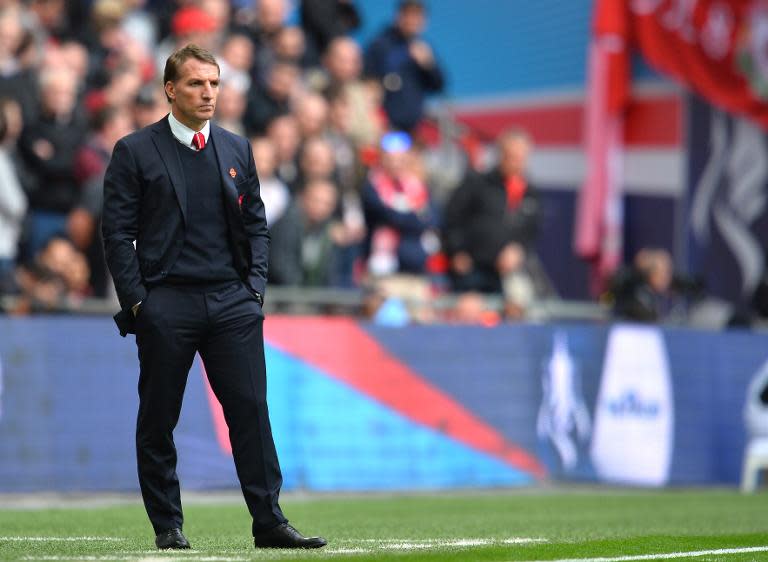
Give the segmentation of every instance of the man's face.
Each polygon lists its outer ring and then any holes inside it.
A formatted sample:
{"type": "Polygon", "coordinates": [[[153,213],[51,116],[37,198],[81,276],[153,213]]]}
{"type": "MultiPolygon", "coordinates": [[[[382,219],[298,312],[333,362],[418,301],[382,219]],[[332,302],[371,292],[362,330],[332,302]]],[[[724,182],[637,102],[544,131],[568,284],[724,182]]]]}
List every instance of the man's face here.
{"type": "Polygon", "coordinates": [[[399,178],[406,172],[408,163],[408,151],[397,150],[395,151],[384,151],[381,156],[381,164],[383,169],[393,178],[399,178]]]}
{"type": "Polygon", "coordinates": [[[191,57],[179,67],[179,78],[174,82],[168,82],[165,86],[166,93],[171,99],[173,115],[182,123],[195,130],[199,130],[205,122],[213,117],[219,90],[219,73],[216,66],[191,57]]]}
{"type": "Polygon", "coordinates": [[[359,47],[351,40],[345,38],[336,40],[331,44],[326,61],[326,65],[333,78],[341,82],[347,82],[355,79],[359,77],[362,65],[359,47]]]}
{"type": "Polygon", "coordinates": [[[409,38],[418,36],[423,32],[426,25],[426,19],[424,11],[420,8],[416,7],[408,7],[399,13],[397,20],[398,27],[405,37],[409,38]]]}
{"type": "Polygon", "coordinates": [[[305,215],[308,221],[312,224],[319,224],[329,219],[334,211],[336,204],[336,192],[334,186],[327,182],[314,182],[309,185],[303,195],[302,200],[305,215]]]}
{"type": "Polygon", "coordinates": [[[301,164],[303,171],[308,178],[320,178],[325,179],[332,175],[335,163],[333,149],[330,144],[322,140],[308,141],[310,142],[306,145],[301,164]]]}
{"type": "Polygon", "coordinates": [[[67,116],[72,112],[77,102],[77,85],[74,75],[68,71],[61,70],[55,73],[54,77],[43,87],[41,97],[43,106],[46,112],[56,116],[67,116]]]}
{"type": "Polygon", "coordinates": [[[525,140],[516,138],[506,140],[501,146],[500,157],[500,166],[505,175],[522,175],[526,172],[529,152],[529,145],[525,140]]]}

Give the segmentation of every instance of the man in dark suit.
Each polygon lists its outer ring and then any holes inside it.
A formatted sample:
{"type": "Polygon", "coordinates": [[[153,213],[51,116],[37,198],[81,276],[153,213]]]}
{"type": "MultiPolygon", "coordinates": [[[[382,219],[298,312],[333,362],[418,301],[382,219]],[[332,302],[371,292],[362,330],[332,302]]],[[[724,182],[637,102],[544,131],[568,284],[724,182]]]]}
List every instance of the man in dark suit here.
{"type": "Polygon", "coordinates": [[[147,513],[155,531],[157,548],[190,548],[182,532],[183,519],[172,432],[178,420],[187,376],[196,352],[200,352],[211,386],[223,407],[242,490],[253,521],[255,547],[314,548],[327,544],[321,537],[304,537],[287,522],[277,501],[282,479],[270,427],[266,398],[262,303],[267,273],[269,238],[252,152],[248,141],[212,124],[219,84],[219,67],[210,52],[190,44],[169,56],[165,69],[164,88],[172,110],[166,118],[117,141],[104,181],[103,233],[105,252],[122,310],[115,317],[122,335],[135,332],[140,365],[139,390],[140,401],[136,434],[139,481],[147,513]]]}

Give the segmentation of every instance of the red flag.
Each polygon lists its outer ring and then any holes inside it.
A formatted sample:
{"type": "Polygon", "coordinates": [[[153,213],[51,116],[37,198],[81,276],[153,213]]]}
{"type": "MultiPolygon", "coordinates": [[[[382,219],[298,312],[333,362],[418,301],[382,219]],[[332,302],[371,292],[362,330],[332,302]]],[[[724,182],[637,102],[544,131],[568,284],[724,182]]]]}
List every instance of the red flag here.
{"type": "Polygon", "coordinates": [[[593,38],[590,46],[588,76],[588,98],[586,110],[585,139],[587,155],[586,178],[579,197],[575,229],[574,247],[577,254],[592,263],[592,290],[598,294],[605,286],[605,282],[621,263],[623,219],[622,192],[624,115],[628,100],[629,82],[629,34],[625,0],[597,0],[595,4],[593,38]]]}

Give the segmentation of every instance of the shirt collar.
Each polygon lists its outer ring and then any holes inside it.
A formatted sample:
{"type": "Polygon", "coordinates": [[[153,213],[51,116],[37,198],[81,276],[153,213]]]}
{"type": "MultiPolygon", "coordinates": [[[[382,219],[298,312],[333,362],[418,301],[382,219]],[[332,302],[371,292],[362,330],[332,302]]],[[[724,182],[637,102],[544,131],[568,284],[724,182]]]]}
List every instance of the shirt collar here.
{"type": "MultiPolygon", "coordinates": [[[[183,124],[177,119],[174,116],[172,112],[168,115],[168,121],[173,135],[180,143],[188,147],[193,147],[192,140],[196,132],[197,132],[183,124]]],[[[210,130],[210,121],[206,121],[204,125],[200,131],[204,136],[206,143],[208,142],[210,130]]]]}

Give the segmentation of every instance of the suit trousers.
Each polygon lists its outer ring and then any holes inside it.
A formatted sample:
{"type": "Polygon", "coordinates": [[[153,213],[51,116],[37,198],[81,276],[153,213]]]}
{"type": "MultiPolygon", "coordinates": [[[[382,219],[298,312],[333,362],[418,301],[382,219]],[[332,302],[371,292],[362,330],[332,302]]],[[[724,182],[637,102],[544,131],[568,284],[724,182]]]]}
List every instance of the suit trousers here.
{"type": "Polygon", "coordinates": [[[151,289],[140,307],[136,320],[136,337],[140,366],[138,391],[140,400],[136,436],[139,481],[146,510],[156,533],[184,526],[179,483],[176,471],[177,456],[172,433],[178,421],[188,374],[196,353],[200,354],[211,386],[222,406],[229,433],[237,473],[245,500],[253,519],[253,533],[262,531],[286,521],[279,506],[278,499],[282,478],[271,430],[266,399],[266,378],[263,339],[263,313],[257,300],[240,280],[206,286],[159,285],[151,289]]]}

